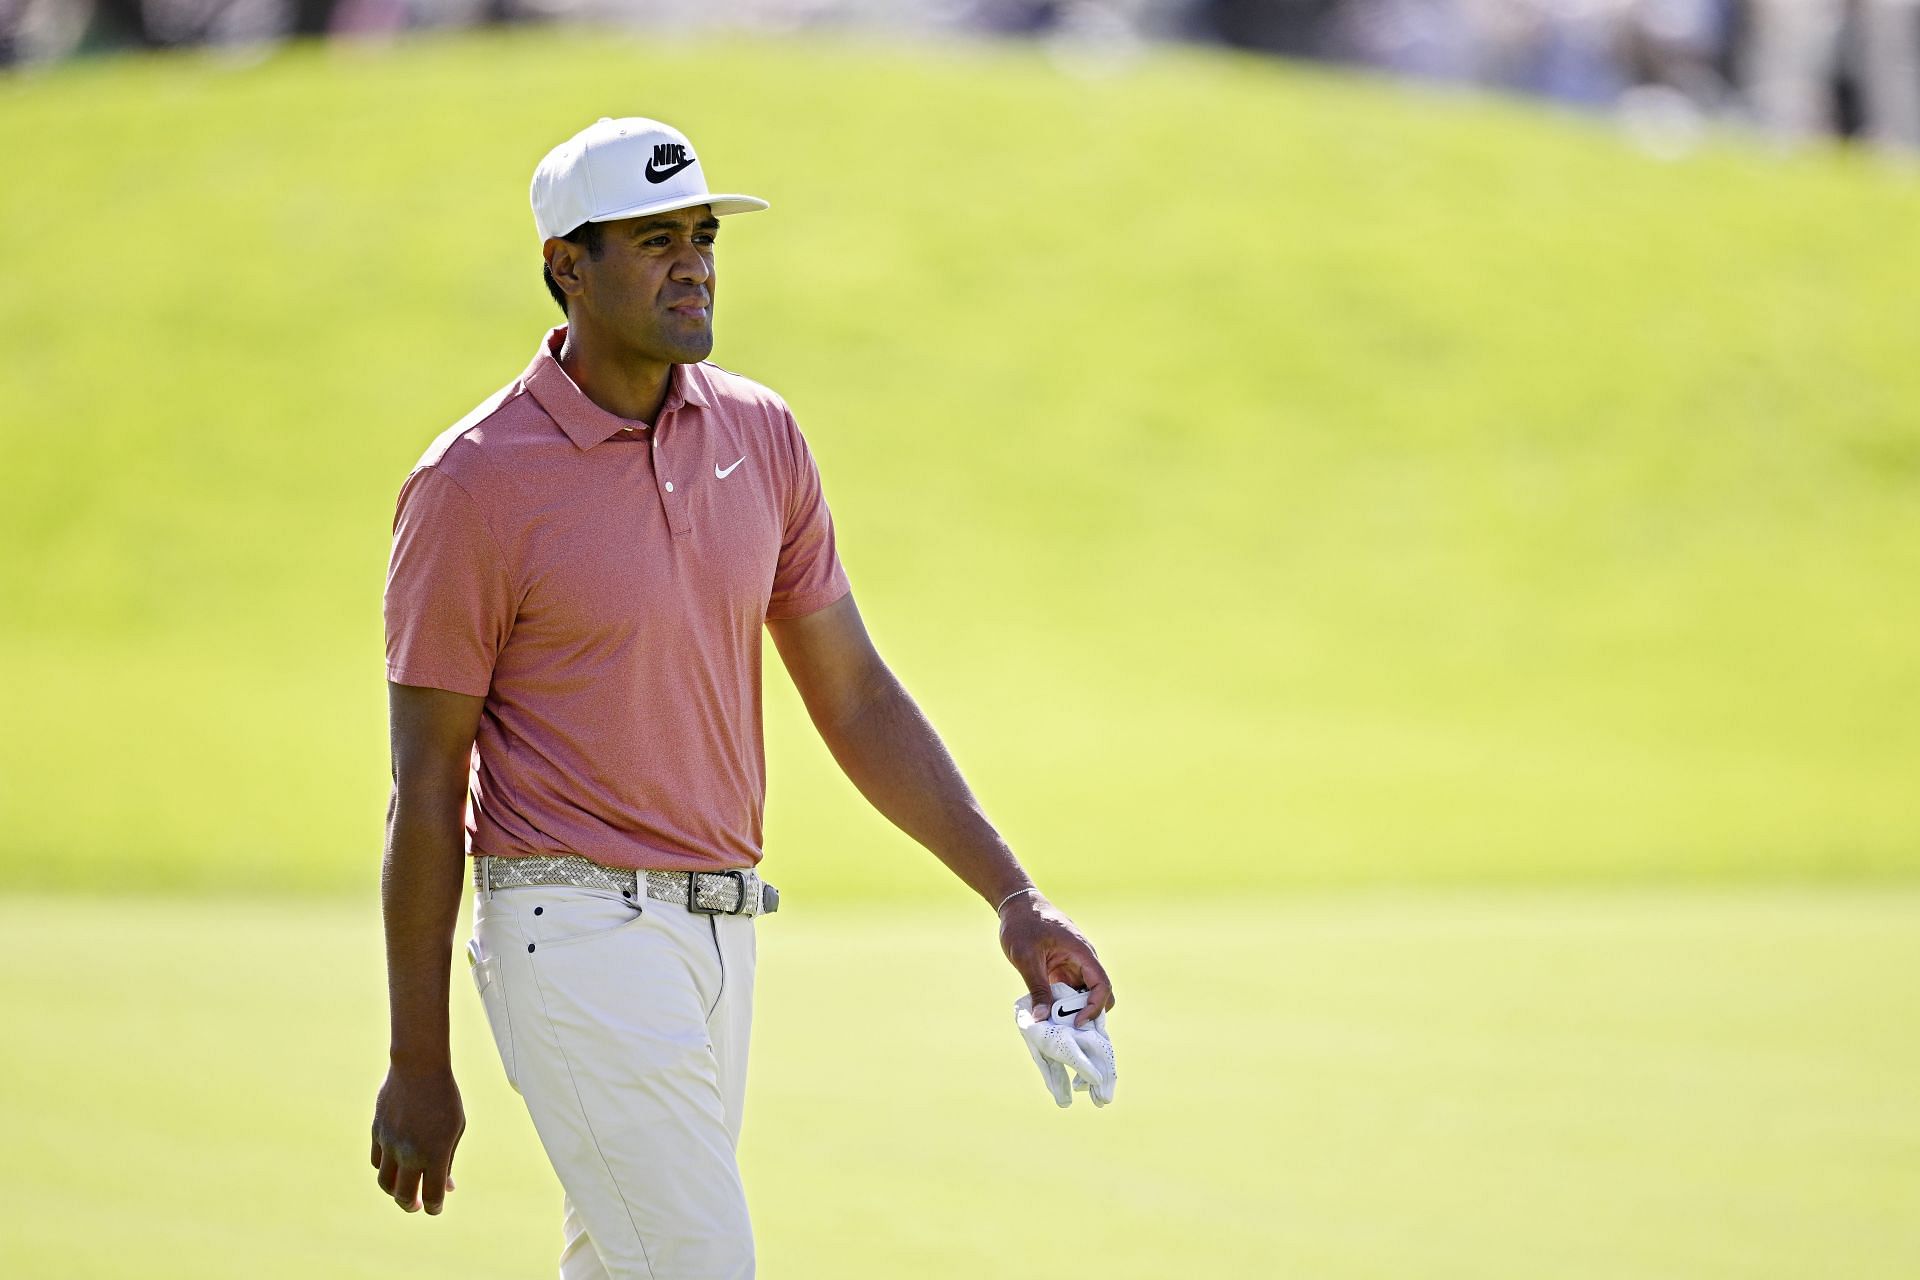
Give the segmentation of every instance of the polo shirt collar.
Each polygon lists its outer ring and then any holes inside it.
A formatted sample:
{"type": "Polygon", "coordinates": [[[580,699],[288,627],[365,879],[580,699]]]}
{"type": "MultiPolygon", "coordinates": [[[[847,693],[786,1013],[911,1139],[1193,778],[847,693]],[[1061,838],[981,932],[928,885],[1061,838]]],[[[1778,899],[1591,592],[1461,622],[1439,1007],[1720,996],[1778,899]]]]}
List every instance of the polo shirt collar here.
{"type": "Polygon", "coordinates": [[[654,425],[625,419],[595,404],[578,386],[561,365],[558,358],[567,331],[564,324],[548,332],[522,379],[530,392],[579,450],[585,450],[629,428],[657,426],[668,414],[685,405],[707,407],[710,403],[704,383],[704,374],[696,364],[672,365],[666,396],[654,425]]]}

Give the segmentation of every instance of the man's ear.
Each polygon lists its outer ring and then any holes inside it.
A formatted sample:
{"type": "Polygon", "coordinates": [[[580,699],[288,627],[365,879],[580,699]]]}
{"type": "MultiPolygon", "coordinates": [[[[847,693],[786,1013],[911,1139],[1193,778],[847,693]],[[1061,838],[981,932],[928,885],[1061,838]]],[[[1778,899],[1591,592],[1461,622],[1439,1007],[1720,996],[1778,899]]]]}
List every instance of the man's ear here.
{"type": "Polygon", "coordinates": [[[556,237],[547,239],[542,246],[548,271],[561,291],[570,298],[581,296],[584,286],[578,273],[580,261],[587,256],[585,247],[568,240],[556,237]]]}

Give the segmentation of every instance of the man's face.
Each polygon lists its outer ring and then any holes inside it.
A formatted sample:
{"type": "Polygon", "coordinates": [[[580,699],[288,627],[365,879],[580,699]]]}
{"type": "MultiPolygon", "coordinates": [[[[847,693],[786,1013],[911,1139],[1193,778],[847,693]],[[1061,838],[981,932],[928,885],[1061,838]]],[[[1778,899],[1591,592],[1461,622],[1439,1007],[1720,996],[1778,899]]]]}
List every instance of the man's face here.
{"type": "MultiPolygon", "coordinates": [[[[713,348],[714,252],[719,223],[706,205],[601,224],[601,249],[597,258],[570,242],[548,241],[570,252],[568,275],[579,283],[578,293],[569,288],[569,323],[590,328],[642,358],[673,363],[694,363],[706,358],[713,348]]],[[[562,265],[549,256],[557,280],[563,276],[562,265]]]]}

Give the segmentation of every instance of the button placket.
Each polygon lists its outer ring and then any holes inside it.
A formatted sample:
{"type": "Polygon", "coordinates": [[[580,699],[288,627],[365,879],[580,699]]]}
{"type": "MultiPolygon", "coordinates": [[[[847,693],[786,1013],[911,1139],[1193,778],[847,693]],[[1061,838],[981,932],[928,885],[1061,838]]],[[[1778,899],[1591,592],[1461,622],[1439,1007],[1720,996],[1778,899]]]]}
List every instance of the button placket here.
{"type": "Polygon", "coordinates": [[[687,506],[687,494],[683,476],[676,480],[673,456],[678,451],[661,448],[662,430],[667,415],[663,413],[662,418],[653,431],[652,450],[655,477],[662,507],[671,531],[675,536],[687,533],[691,527],[687,506]]]}

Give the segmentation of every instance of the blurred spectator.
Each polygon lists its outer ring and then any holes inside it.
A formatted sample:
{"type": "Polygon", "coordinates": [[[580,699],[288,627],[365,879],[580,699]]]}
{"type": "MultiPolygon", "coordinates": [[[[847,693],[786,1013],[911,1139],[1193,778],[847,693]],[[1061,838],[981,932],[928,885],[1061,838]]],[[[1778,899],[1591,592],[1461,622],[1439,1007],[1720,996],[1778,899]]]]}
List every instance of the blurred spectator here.
{"type": "Polygon", "coordinates": [[[49,61],[68,56],[80,46],[91,17],[90,7],[83,3],[69,3],[64,0],[0,0],[0,67],[23,62],[49,61]]]}
{"type": "Polygon", "coordinates": [[[381,36],[412,28],[518,21],[590,20],[675,28],[716,27],[785,30],[822,25],[938,33],[966,30],[1117,49],[1146,36],[1207,40],[1287,56],[1336,59],[1432,80],[1480,84],[1637,119],[1676,122],[1747,118],[1786,141],[1857,129],[1880,145],[1920,151],[1920,0],[0,0],[0,64],[48,60],[91,49],[199,44],[252,45],[291,35],[381,36]]]}
{"type": "Polygon", "coordinates": [[[1634,84],[1668,86],[1704,110],[1717,110],[1727,105],[1732,91],[1732,54],[1739,40],[1738,10],[1733,0],[1629,0],[1622,57],[1625,76],[1634,84]]]}
{"type": "Polygon", "coordinates": [[[1881,145],[1920,151],[1920,0],[1863,0],[1857,39],[1864,111],[1868,135],[1881,145]]]}
{"type": "Polygon", "coordinates": [[[1478,78],[1480,57],[1475,24],[1464,10],[1477,0],[1350,0],[1336,11],[1330,24],[1329,49],[1337,56],[1398,73],[1439,80],[1466,81],[1478,78]]]}
{"type": "Polygon", "coordinates": [[[1905,0],[1750,0],[1753,31],[1747,50],[1746,78],[1755,115],[1764,126],[1783,140],[1795,141],[1842,127],[1834,86],[1840,82],[1852,89],[1861,131],[1882,145],[1920,148],[1920,2],[1905,0]]]}
{"type": "Polygon", "coordinates": [[[1835,124],[1832,80],[1839,61],[1845,12],[1844,0],[1751,0],[1752,34],[1747,49],[1745,74],[1756,116],[1772,133],[1789,140],[1831,130],[1835,124]]]}
{"type": "Polygon", "coordinates": [[[1342,6],[1338,0],[1200,0],[1196,5],[1195,30],[1237,47],[1298,56],[1322,56],[1328,52],[1327,37],[1331,23],[1342,6]]]}

